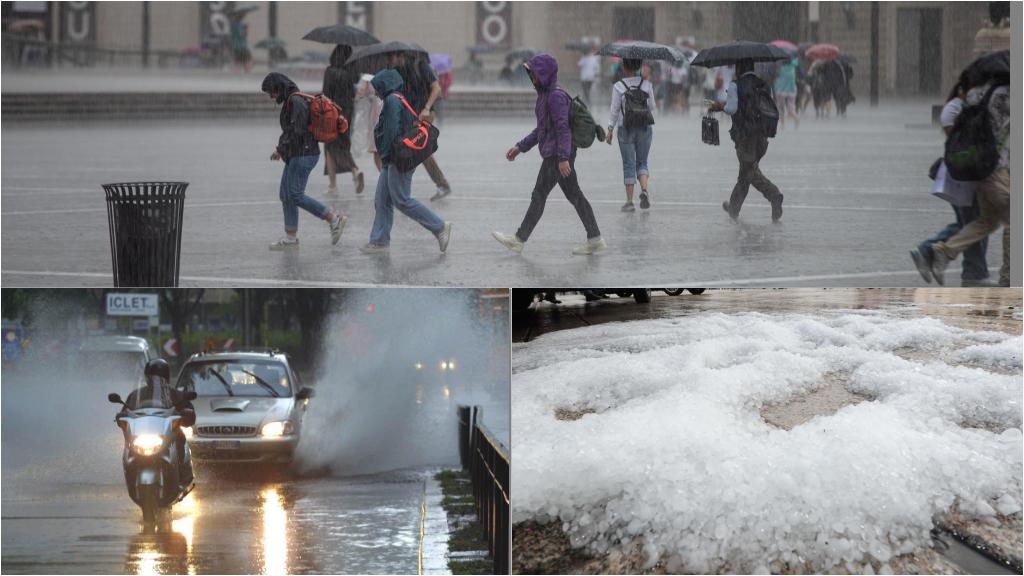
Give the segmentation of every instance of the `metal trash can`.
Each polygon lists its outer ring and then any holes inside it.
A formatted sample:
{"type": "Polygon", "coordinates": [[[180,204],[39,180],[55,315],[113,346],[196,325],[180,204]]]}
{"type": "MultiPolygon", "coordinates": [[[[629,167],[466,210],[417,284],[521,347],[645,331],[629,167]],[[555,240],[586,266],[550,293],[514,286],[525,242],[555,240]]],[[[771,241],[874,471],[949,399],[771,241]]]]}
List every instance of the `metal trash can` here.
{"type": "Polygon", "coordinates": [[[188,182],[136,182],[104,184],[107,208],[114,281],[114,287],[177,287],[180,265],[180,252],[184,199],[188,182]]]}

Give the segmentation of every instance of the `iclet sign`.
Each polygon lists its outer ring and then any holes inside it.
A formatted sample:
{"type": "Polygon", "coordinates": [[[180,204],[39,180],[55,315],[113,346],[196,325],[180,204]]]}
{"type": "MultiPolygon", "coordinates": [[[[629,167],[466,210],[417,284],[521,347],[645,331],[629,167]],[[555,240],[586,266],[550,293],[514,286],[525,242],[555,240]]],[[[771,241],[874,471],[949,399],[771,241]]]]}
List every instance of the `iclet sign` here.
{"type": "Polygon", "coordinates": [[[107,315],[114,316],[159,316],[159,305],[158,296],[154,294],[112,293],[108,293],[106,296],[107,315]]]}

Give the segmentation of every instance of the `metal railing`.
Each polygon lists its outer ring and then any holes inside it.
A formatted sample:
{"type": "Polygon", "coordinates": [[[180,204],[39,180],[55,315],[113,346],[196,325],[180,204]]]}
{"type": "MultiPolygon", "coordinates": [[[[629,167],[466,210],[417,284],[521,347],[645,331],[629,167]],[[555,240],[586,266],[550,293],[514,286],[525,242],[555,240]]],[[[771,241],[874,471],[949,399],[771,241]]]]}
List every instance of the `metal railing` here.
{"type": "Polygon", "coordinates": [[[459,426],[459,449],[462,466],[470,473],[477,516],[484,529],[489,551],[494,563],[494,574],[509,574],[510,561],[510,458],[508,450],[479,420],[481,411],[479,407],[458,406],[459,426]]]}

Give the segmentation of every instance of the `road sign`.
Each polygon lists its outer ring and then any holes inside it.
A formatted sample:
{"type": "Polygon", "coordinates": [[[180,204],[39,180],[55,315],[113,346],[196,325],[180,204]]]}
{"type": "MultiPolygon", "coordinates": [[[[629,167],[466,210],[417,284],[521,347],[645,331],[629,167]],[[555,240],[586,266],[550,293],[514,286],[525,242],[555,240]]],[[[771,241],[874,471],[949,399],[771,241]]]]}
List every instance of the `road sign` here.
{"type": "Polygon", "coordinates": [[[177,342],[175,338],[170,337],[165,339],[164,339],[162,348],[165,355],[171,357],[176,357],[178,354],[177,342]]]}
{"type": "Polygon", "coordinates": [[[154,294],[116,293],[108,293],[106,296],[107,316],[159,316],[159,303],[158,296],[154,294]]]}
{"type": "Polygon", "coordinates": [[[21,328],[17,327],[3,329],[2,350],[3,360],[16,360],[20,358],[21,354],[22,335],[21,328]]]}
{"type": "Polygon", "coordinates": [[[229,337],[225,339],[222,345],[222,351],[233,351],[235,347],[235,340],[229,337]]]}

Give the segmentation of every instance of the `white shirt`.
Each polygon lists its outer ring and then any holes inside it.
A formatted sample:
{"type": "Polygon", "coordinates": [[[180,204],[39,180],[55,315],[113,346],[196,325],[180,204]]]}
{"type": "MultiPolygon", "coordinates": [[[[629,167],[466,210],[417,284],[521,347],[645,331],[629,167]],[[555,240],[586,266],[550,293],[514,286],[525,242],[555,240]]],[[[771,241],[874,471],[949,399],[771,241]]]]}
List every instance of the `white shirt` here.
{"type": "Polygon", "coordinates": [[[688,76],[688,70],[686,66],[677,66],[670,69],[670,80],[672,84],[683,84],[688,76]]]}
{"type": "Polygon", "coordinates": [[[600,69],[600,57],[594,53],[589,55],[585,55],[579,60],[578,65],[580,69],[580,80],[586,82],[591,82],[597,79],[600,69]]]}
{"type": "Polygon", "coordinates": [[[652,114],[656,111],[656,106],[653,88],[651,83],[638,76],[633,77],[625,78],[619,82],[615,82],[612,87],[612,100],[609,112],[609,120],[607,125],[613,129],[621,123],[622,117],[623,96],[626,92],[626,88],[623,83],[632,88],[639,86],[648,96],[648,107],[652,114]]]}
{"type": "Polygon", "coordinates": [[[940,115],[940,124],[942,128],[952,127],[963,108],[963,100],[957,96],[945,104],[940,115]]]}

